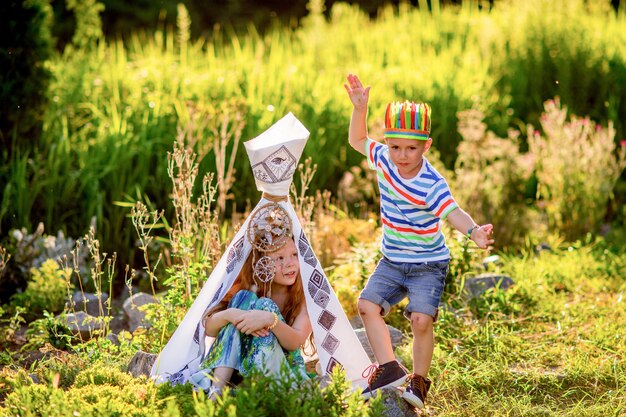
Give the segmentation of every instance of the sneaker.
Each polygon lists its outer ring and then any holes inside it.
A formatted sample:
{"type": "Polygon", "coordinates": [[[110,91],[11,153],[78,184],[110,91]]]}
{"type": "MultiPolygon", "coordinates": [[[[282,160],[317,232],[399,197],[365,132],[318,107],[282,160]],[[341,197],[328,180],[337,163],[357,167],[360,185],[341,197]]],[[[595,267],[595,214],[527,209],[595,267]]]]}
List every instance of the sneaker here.
{"type": "Polygon", "coordinates": [[[431,381],[429,379],[413,373],[410,377],[410,381],[408,386],[402,396],[403,399],[413,406],[419,409],[423,408],[426,400],[427,394],[431,385],[431,381]]]}
{"type": "Polygon", "coordinates": [[[378,365],[374,364],[369,367],[363,372],[362,376],[366,378],[368,377],[368,387],[361,393],[366,400],[373,396],[374,391],[388,387],[396,387],[402,385],[407,380],[407,372],[396,360],[382,365],[378,365]]]}

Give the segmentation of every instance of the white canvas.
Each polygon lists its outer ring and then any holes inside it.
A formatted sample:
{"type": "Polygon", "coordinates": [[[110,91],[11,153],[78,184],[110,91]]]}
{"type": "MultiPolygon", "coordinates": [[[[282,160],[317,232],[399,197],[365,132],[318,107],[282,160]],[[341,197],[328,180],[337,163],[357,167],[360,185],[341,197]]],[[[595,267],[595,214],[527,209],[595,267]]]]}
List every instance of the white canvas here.
{"type": "MultiPolygon", "coordinates": [[[[349,322],[319,262],[312,249],[291,203],[287,200],[278,203],[286,210],[292,221],[293,237],[298,250],[300,269],[306,301],[306,305],[312,326],[322,374],[326,375],[336,366],[342,367],[355,388],[367,386],[362,373],[371,363],[349,322]]],[[[204,330],[200,322],[205,311],[219,303],[232,285],[251,249],[246,233],[250,220],[250,216],[243,224],[214,269],[183,320],[162,351],[153,366],[151,375],[158,382],[184,383],[191,375],[199,370],[199,366],[214,340],[212,337],[204,337],[204,330]]],[[[277,196],[288,196],[289,188],[298,162],[309,135],[308,131],[293,114],[289,113],[262,134],[244,144],[248,153],[259,190],[277,196]]],[[[261,198],[255,209],[269,203],[267,199],[261,198]]]]}

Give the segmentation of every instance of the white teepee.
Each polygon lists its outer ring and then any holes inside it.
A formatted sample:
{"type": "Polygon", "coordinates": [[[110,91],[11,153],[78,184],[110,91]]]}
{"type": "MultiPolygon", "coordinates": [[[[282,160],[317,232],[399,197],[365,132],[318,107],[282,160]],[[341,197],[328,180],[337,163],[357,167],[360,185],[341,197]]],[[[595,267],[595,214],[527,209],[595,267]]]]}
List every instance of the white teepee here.
{"type": "MultiPolygon", "coordinates": [[[[362,371],[371,364],[369,359],[352,328],[324,272],[309,243],[291,203],[288,199],[279,203],[291,217],[294,240],[298,249],[301,275],[306,299],[306,305],[312,326],[321,368],[324,375],[336,366],[342,367],[354,387],[366,387],[366,382],[362,376],[362,371]]],[[[250,220],[250,216],[244,223],[228,247],[226,253],[217,264],[185,317],[160,354],[152,368],[151,376],[159,382],[183,383],[197,370],[215,338],[205,337],[200,321],[204,312],[218,303],[231,287],[251,249],[246,233],[250,220]]],[[[310,133],[293,114],[289,113],[260,135],[244,144],[250,159],[258,190],[276,196],[288,196],[291,182],[303,149],[310,133]]],[[[262,198],[256,208],[271,202],[262,198]]]]}

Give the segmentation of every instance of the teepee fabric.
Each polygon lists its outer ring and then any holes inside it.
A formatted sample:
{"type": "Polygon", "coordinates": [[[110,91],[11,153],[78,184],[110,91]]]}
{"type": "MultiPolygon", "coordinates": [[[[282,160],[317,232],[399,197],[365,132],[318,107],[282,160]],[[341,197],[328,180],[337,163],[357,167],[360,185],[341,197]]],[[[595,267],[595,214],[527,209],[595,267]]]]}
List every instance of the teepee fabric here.
{"type": "MultiPolygon", "coordinates": [[[[314,334],[314,339],[323,375],[327,374],[336,366],[343,368],[354,387],[366,387],[362,372],[371,363],[352,328],[302,228],[291,202],[287,199],[278,203],[288,214],[291,220],[294,241],[298,249],[300,268],[307,308],[314,334]]],[[[181,323],[156,360],[151,371],[151,376],[158,382],[185,383],[191,374],[196,373],[215,338],[204,336],[204,330],[200,321],[205,311],[219,303],[232,285],[251,249],[246,233],[252,217],[248,217],[231,242],[181,323]]],[[[310,133],[293,114],[289,113],[260,135],[244,144],[250,160],[258,189],[273,196],[288,196],[291,182],[303,149],[310,133]]],[[[272,202],[262,197],[255,209],[272,202]]]]}

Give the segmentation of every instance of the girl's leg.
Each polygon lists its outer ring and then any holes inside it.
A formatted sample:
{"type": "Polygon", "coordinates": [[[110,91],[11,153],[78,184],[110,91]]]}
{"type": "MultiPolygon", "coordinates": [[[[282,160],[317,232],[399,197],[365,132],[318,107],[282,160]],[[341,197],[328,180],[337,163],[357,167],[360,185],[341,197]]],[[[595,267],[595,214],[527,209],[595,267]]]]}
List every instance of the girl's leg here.
{"type": "MultiPolygon", "coordinates": [[[[201,365],[199,371],[190,376],[189,381],[196,387],[207,391],[213,386],[221,388],[229,382],[235,369],[240,370],[242,361],[242,345],[248,337],[240,333],[233,325],[229,323],[221,329],[201,365]]],[[[229,307],[248,309],[253,306],[258,297],[253,293],[249,291],[239,291],[229,303],[229,307]]]]}
{"type": "Polygon", "coordinates": [[[233,375],[234,369],[229,367],[217,367],[213,369],[213,386],[221,389],[228,383],[233,375]]]}

